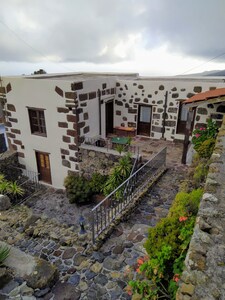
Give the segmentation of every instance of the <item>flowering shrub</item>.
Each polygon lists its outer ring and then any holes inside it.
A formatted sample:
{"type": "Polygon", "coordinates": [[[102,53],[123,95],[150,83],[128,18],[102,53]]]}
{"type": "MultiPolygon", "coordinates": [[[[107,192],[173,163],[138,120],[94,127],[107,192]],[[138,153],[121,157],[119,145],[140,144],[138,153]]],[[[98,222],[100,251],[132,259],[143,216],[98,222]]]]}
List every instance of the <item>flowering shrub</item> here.
{"type": "Polygon", "coordinates": [[[215,139],[217,135],[218,129],[218,127],[215,122],[210,119],[209,119],[207,123],[206,127],[202,127],[198,128],[193,131],[193,135],[192,142],[194,146],[195,151],[196,150],[200,157],[208,158],[211,156],[215,143],[215,139]]]}
{"type": "Polygon", "coordinates": [[[136,299],[157,299],[161,298],[166,299],[175,299],[176,292],[178,287],[178,283],[184,266],[184,261],[192,235],[199,204],[203,192],[200,188],[189,193],[182,192],[178,193],[172,205],[167,217],[162,219],[154,228],[150,228],[148,238],[144,246],[148,254],[148,256],[138,258],[134,273],[135,280],[130,280],[126,291],[131,295],[139,296],[141,297],[136,299]]]}

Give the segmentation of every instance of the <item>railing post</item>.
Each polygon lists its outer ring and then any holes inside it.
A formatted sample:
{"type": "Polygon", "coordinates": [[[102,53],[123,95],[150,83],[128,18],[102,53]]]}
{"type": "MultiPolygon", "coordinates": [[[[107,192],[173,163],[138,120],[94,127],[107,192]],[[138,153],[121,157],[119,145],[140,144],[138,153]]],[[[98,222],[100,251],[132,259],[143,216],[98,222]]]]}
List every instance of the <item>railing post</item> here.
{"type": "Polygon", "coordinates": [[[94,211],[91,211],[91,219],[90,217],[91,221],[92,233],[92,243],[95,244],[95,226],[94,215],[94,211]]]}

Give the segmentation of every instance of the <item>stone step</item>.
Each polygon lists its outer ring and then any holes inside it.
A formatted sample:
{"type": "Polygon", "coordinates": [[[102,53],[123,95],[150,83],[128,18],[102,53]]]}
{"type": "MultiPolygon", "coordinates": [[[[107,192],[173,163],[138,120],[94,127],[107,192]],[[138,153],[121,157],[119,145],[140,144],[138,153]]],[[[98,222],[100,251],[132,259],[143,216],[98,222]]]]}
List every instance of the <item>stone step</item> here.
{"type": "MultiPolygon", "coordinates": [[[[34,289],[42,289],[47,287],[53,285],[56,281],[58,277],[58,271],[56,267],[45,260],[32,256],[23,252],[15,247],[11,246],[10,249],[9,255],[5,261],[4,260],[4,265],[12,270],[13,270],[14,276],[18,277],[26,281],[28,286],[34,289]]],[[[0,242],[0,247],[9,247],[9,245],[3,242],[0,242]]]]}

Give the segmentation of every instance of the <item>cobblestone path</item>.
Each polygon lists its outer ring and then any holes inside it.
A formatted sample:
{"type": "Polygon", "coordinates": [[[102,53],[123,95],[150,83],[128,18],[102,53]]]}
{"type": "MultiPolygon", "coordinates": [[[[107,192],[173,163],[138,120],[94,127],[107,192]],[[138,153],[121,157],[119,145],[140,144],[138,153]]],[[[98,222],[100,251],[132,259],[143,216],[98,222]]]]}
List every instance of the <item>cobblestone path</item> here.
{"type": "Polygon", "coordinates": [[[47,217],[43,219],[30,220],[30,223],[34,222],[33,232],[28,233],[31,227],[23,225],[19,221],[11,227],[9,219],[3,214],[0,217],[0,238],[28,253],[50,261],[58,267],[60,274],[59,280],[53,288],[47,288],[44,290],[33,290],[28,288],[29,293],[23,294],[25,283],[16,278],[0,291],[0,299],[18,299],[31,300],[36,299],[53,300],[69,299],[73,300],[80,299],[86,300],[103,299],[107,300],[130,299],[124,289],[127,283],[124,273],[127,268],[134,265],[138,257],[145,254],[143,244],[146,238],[149,226],[154,226],[163,217],[167,214],[172,201],[178,190],[179,184],[184,178],[187,170],[182,166],[177,166],[176,168],[168,170],[164,175],[143,198],[136,209],[132,214],[128,221],[121,223],[103,245],[99,251],[88,255],[85,251],[85,240],[78,244],[74,226],[62,225],[58,223],[59,216],[55,214],[55,220],[51,220],[47,217]]]}

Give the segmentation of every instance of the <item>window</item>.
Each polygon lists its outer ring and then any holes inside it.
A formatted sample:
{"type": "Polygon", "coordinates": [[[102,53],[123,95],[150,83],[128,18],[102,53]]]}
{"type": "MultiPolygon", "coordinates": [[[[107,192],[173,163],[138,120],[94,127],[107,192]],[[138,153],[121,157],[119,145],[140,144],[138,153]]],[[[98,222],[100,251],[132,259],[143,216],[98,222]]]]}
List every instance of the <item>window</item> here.
{"type": "Polygon", "coordinates": [[[29,117],[30,121],[31,133],[34,134],[38,135],[47,136],[46,131],[45,119],[44,114],[44,110],[42,109],[28,109],[29,117]]]}

